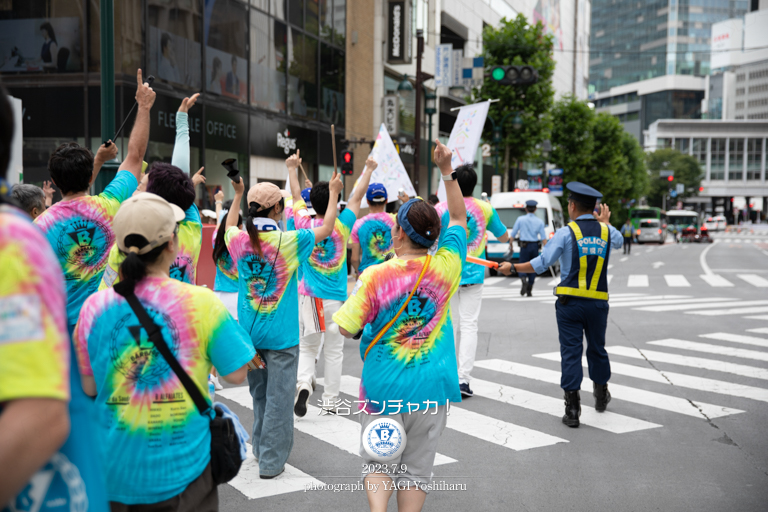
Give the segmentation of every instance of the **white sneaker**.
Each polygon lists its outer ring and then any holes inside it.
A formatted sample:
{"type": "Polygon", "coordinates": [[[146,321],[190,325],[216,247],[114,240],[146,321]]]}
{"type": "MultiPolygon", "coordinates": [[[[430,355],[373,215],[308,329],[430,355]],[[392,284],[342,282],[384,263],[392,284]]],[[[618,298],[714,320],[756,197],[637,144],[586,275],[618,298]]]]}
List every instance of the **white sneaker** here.
{"type": "Polygon", "coordinates": [[[222,385],[221,385],[217,376],[215,376],[211,375],[210,379],[214,384],[215,390],[219,391],[224,389],[222,385]]]}

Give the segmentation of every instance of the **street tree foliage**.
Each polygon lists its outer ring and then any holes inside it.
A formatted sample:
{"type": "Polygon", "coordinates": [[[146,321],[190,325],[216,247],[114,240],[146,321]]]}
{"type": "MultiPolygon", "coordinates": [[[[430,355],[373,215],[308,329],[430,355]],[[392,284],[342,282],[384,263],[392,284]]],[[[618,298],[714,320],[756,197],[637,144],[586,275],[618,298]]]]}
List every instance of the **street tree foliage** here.
{"type": "Polygon", "coordinates": [[[678,196],[667,201],[667,209],[673,209],[669,206],[682,198],[687,198],[698,195],[698,191],[703,175],[703,171],[697,159],[674,149],[660,149],[647,154],[646,158],[650,183],[650,190],[647,196],[648,203],[652,206],[662,207],[664,194],[668,195],[670,190],[675,190],[677,184],[685,184],[685,193],[678,196]],[[667,178],[658,176],[661,170],[674,170],[674,179],[670,182],[667,178]]]}
{"type": "MultiPolygon", "coordinates": [[[[621,123],[615,118],[606,113],[596,114],[585,101],[581,101],[570,95],[566,95],[557,102],[552,110],[552,152],[550,160],[556,167],[563,169],[563,182],[579,181],[595,188],[603,194],[603,203],[608,204],[613,213],[612,222],[619,226],[627,217],[630,200],[637,200],[648,191],[648,177],[642,148],[634,138],[623,130],[621,123]]],[[[562,199],[563,206],[567,208],[567,192],[562,199]]]]}
{"type": "MultiPolygon", "coordinates": [[[[548,114],[554,102],[554,90],[552,79],[555,67],[552,35],[544,35],[544,27],[541,22],[534,25],[529,24],[525,16],[521,14],[511,20],[503,18],[497,27],[486,26],[483,33],[483,54],[486,70],[496,65],[529,65],[538,71],[538,83],[526,86],[499,85],[487,75],[481,87],[472,89],[475,101],[497,99],[501,101],[491,103],[488,115],[498,124],[507,116],[503,126],[501,148],[508,147],[511,161],[518,162],[539,160],[537,146],[548,137],[550,126],[548,114]],[[513,128],[512,123],[517,112],[523,123],[520,129],[513,128]]],[[[484,140],[489,141],[493,140],[492,123],[486,122],[483,133],[484,140]]]]}

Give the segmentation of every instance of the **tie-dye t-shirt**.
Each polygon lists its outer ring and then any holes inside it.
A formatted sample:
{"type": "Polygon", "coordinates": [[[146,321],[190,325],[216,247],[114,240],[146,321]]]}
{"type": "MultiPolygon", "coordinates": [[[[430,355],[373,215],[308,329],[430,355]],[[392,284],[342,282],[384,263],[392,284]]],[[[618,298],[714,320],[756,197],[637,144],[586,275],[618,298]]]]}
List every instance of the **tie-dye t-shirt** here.
{"type": "Polygon", "coordinates": [[[259,349],[280,350],[298,345],[299,338],[297,271],[301,263],[308,261],[315,245],[315,236],[313,230],[305,229],[290,232],[262,231],[259,236],[263,256],[259,257],[253,249],[249,234],[231,226],[226,233],[225,240],[231,255],[237,265],[239,278],[238,301],[238,321],[250,335],[254,347],[259,349]]]}
{"type": "MultiPolygon", "coordinates": [[[[126,300],[110,288],[92,295],[84,304],[74,335],[80,374],[94,376],[98,392],[96,400],[100,433],[98,437],[105,465],[108,499],[126,504],[157,503],[180,493],[203,472],[210,460],[210,419],[201,415],[181,383],[149,338],[126,300]]],[[[211,290],[162,277],[147,277],[136,286],[136,295],[162,333],[164,340],[208,401],[208,376],[213,365],[223,376],[236,371],[253,358],[255,352],[247,335],[211,290]]]]}
{"type": "Polygon", "coordinates": [[[356,221],[352,230],[350,238],[350,242],[359,244],[361,248],[361,260],[359,266],[359,273],[362,273],[368,267],[385,261],[385,256],[392,251],[392,243],[391,230],[395,223],[395,215],[383,212],[369,214],[356,221]]]}
{"type": "MultiPolygon", "coordinates": [[[[463,227],[455,226],[448,229],[443,243],[431,260],[425,275],[416,292],[394,324],[371,350],[364,362],[359,400],[370,400],[365,406],[370,413],[398,414],[398,399],[403,408],[400,412],[407,412],[406,404],[411,403],[410,411],[445,405],[446,401],[461,402],[449,301],[459,286],[462,262],[466,259],[466,235],[463,227]],[[427,405],[425,401],[438,402],[427,405]]],[[[391,321],[411,292],[422,270],[426,257],[411,260],[394,259],[372,267],[362,274],[348,300],[332,318],[342,328],[351,333],[363,332],[360,344],[360,353],[362,358],[370,343],[384,326],[391,321]]]]}
{"type": "MultiPolygon", "coordinates": [[[[299,293],[305,295],[323,299],[345,301],[347,297],[347,244],[351,230],[356,220],[356,215],[349,209],[345,209],[336,219],[333,233],[325,239],[317,243],[308,261],[301,266],[301,280],[299,284],[299,293]]],[[[297,229],[305,229],[319,227],[323,225],[323,219],[312,219],[308,214],[305,203],[302,199],[294,204],[294,217],[297,229]]]]}
{"type": "MultiPolygon", "coordinates": [[[[487,231],[491,231],[497,238],[507,233],[506,227],[501,221],[496,211],[488,202],[469,197],[464,198],[467,215],[467,255],[484,259],[487,241],[487,231]]],[[[463,267],[461,285],[472,284],[479,284],[484,282],[485,266],[469,263],[465,261],[463,267]]],[[[441,245],[450,221],[446,202],[441,202],[436,207],[437,211],[441,218],[442,228],[440,241],[441,245]]]]}
{"type": "MultiPolygon", "coordinates": [[[[219,259],[216,263],[216,273],[214,285],[214,291],[233,293],[238,293],[238,274],[237,265],[228,251],[224,251],[219,259]]],[[[212,246],[215,250],[215,246],[218,229],[226,230],[226,226],[223,222],[217,229],[213,231],[212,246]]]]}
{"type": "Polygon", "coordinates": [[[67,310],[69,324],[74,325],[77,321],[80,309],[84,301],[97,290],[107,265],[108,255],[115,239],[112,227],[112,221],[122,202],[131,196],[138,186],[136,179],[132,173],[122,169],[99,196],[85,196],[70,200],[56,203],[40,215],[35,222],[44,232],[59,262],[64,274],[68,297],[67,310]]]}
{"type": "Polygon", "coordinates": [[[84,395],[79,377],[75,369],[67,322],[65,285],[60,266],[44,234],[34,226],[26,214],[8,205],[0,206],[0,414],[4,414],[2,403],[25,398],[45,398],[69,401],[70,434],[65,442],[7,505],[0,502],[0,511],[30,510],[41,512],[83,509],[83,502],[91,512],[106,512],[108,508],[98,453],[93,443],[91,408],[93,403],[84,395]]]}
{"type": "MultiPolygon", "coordinates": [[[[178,237],[179,249],[177,256],[170,269],[170,277],[179,281],[191,284],[196,284],[196,273],[202,242],[202,224],[200,214],[197,206],[193,204],[186,212],[186,217],[179,225],[178,237]]],[[[109,251],[108,263],[98,288],[99,291],[113,286],[120,281],[119,274],[119,268],[126,257],[119,249],[115,243],[109,251]]]]}

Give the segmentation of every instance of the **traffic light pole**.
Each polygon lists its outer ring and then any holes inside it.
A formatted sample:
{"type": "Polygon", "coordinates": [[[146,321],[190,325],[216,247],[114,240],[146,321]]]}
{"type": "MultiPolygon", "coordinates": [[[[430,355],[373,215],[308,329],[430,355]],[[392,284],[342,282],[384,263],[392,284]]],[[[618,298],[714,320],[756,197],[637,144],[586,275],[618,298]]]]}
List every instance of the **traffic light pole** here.
{"type": "Polygon", "coordinates": [[[424,48],[423,30],[417,30],[416,76],[415,91],[415,115],[414,136],[415,140],[414,151],[414,159],[413,174],[412,178],[414,187],[418,195],[419,187],[420,152],[421,108],[421,97],[423,85],[422,66],[422,59],[424,48]]]}
{"type": "MultiPolygon", "coordinates": [[[[100,0],[100,45],[101,65],[100,104],[101,110],[101,141],[107,141],[115,135],[115,106],[114,39],[114,19],[113,0],[100,0]]],[[[103,190],[116,174],[120,164],[116,160],[105,162],[96,180],[92,185],[93,192],[98,193],[103,190]]],[[[117,140],[112,142],[117,144],[117,140]]]]}

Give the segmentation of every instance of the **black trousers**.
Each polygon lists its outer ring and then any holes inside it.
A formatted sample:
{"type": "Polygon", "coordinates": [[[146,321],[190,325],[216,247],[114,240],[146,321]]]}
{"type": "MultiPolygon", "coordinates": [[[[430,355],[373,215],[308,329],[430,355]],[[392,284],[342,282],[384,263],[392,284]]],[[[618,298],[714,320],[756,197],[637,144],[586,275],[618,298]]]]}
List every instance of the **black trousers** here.
{"type": "Polygon", "coordinates": [[[626,254],[632,253],[631,252],[632,238],[630,237],[624,237],[623,242],[623,253],[626,254]]]}

